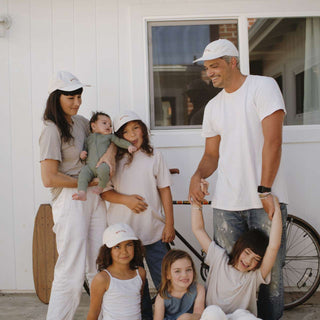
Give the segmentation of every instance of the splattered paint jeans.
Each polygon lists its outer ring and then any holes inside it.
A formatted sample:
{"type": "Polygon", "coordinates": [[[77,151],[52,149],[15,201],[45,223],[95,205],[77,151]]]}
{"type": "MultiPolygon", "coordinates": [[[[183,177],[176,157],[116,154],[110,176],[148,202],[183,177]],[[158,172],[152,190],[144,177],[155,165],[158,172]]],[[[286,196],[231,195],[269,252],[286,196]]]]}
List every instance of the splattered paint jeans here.
{"type": "MultiPolygon", "coordinates": [[[[263,208],[240,211],[230,211],[217,209],[213,209],[214,237],[215,241],[229,253],[230,253],[234,244],[241,234],[249,229],[256,228],[264,231],[269,235],[271,223],[263,208]]],[[[283,285],[282,268],[284,264],[286,248],[286,226],[287,210],[286,205],[281,203],[280,205],[282,216],[283,228],[281,246],[279,250],[277,258],[271,274],[271,283],[268,285],[261,285],[260,287],[257,305],[258,305],[258,317],[267,320],[275,320],[280,319],[283,313],[283,285]]]]}

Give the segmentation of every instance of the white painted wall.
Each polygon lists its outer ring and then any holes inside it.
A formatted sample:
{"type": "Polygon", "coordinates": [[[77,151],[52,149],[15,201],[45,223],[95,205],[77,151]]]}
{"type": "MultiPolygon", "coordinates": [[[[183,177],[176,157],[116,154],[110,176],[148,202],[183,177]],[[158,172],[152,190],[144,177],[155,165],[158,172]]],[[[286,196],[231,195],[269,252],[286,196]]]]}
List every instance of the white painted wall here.
{"type": "MultiPolygon", "coordinates": [[[[32,265],[32,238],[34,218],[40,204],[50,202],[49,192],[42,186],[40,175],[38,139],[41,127],[41,118],[47,95],[48,80],[55,71],[65,69],[75,73],[81,81],[91,84],[91,88],[85,89],[80,113],[88,117],[93,109],[104,110],[113,116],[123,109],[132,108],[149,120],[147,66],[146,21],[150,19],[165,19],[236,18],[239,22],[239,43],[241,54],[241,67],[244,73],[248,72],[248,49],[246,29],[246,17],[294,15],[320,15],[320,4],[318,0],[305,0],[301,9],[301,0],[246,0],[208,0],[198,1],[178,0],[174,1],[162,0],[0,0],[0,15],[9,14],[12,19],[12,26],[0,40],[0,99],[2,122],[0,127],[1,141],[1,193],[0,212],[1,216],[0,231],[0,290],[33,290],[32,265]]],[[[318,216],[318,182],[320,178],[320,126],[285,127],[283,155],[288,181],[290,203],[289,212],[305,218],[320,231],[320,220],[318,216]]],[[[173,193],[175,199],[186,199],[189,179],[201,156],[204,142],[200,136],[200,130],[192,130],[152,132],[153,143],[162,150],[170,167],[179,167],[182,174],[173,177],[173,193]]],[[[194,242],[191,233],[187,208],[177,208],[175,215],[178,229],[194,242]]],[[[211,234],[210,209],[206,208],[208,230],[211,234]]]]}

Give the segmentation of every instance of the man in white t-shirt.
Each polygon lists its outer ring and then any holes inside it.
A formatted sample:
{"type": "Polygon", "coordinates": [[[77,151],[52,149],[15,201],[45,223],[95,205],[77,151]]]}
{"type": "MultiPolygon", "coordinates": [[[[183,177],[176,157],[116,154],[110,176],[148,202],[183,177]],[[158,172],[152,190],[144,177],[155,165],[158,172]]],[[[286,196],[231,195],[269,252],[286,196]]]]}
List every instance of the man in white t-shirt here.
{"type": "Polygon", "coordinates": [[[282,129],[285,112],[284,102],[279,88],[274,79],[268,77],[245,75],[241,74],[239,67],[238,50],[231,42],[225,39],[219,39],[208,44],[204,51],[203,56],[194,62],[204,61],[204,66],[210,79],[215,87],[224,89],[208,103],[205,110],[203,122],[202,135],[206,138],[205,151],[197,169],[190,181],[189,198],[192,202],[199,204],[207,193],[200,189],[200,180],[209,177],[217,170],[217,179],[213,194],[212,202],[214,222],[214,240],[229,253],[237,238],[245,231],[252,228],[258,228],[268,233],[274,211],[273,195],[277,196],[281,205],[284,230],[282,236],[282,241],[277,260],[272,272],[270,285],[260,287],[258,302],[258,318],[271,320],[281,318],[283,311],[283,291],[282,268],[285,256],[285,222],[287,215],[286,209],[287,197],[283,171],[280,165],[282,138],[282,129]]]}

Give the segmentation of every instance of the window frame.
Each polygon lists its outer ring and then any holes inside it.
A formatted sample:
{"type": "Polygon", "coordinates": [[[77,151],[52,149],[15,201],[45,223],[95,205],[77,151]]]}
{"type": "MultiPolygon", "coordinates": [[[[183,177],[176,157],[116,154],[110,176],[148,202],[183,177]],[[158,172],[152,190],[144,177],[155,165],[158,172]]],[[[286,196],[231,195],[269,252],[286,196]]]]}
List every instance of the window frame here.
{"type": "Polygon", "coordinates": [[[197,25],[209,25],[232,24],[237,24],[238,42],[239,43],[239,18],[228,18],[222,17],[220,18],[215,18],[207,19],[209,18],[189,19],[177,19],[155,20],[154,19],[145,21],[146,25],[147,49],[147,63],[149,99],[148,103],[149,111],[150,130],[154,131],[190,129],[201,129],[201,125],[187,125],[165,126],[156,126],[155,112],[154,93],[153,68],[152,41],[152,26],[162,26],[197,25]]]}
{"type": "MultiPolygon", "coordinates": [[[[248,27],[248,19],[253,18],[274,18],[307,17],[311,16],[316,17],[320,16],[320,10],[311,10],[307,11],[299,10],[284,14],[283,11],[266,12],[265,14],[256,12],[233,14],[230,15],[221,13],[214,15],[201,14],[195,15],[186,14],[173,16],[165,15],[166,16],[156,15],[151,16],[147,15],[143,15],[144,35],[143,35],[145,46],[144,51],[144,55],[146,95],[146,104],[144,110],[149,122],[150,120],[150,110],[149,78],[148,43],[147,22],[152,21],[182,20],[183,21],[190,20],[194,21],[203,20],[220,20],[231,19],[238,20],[238,45],[240,61],[240,69],[243,74],[249,74],[249,50],[248,27]]],[[[202,148],[205,143],[205,139],[200,136],[201,128],[192,128],[188,127],[182,130],[171,127],[165,130],[154,129],[150,129],[152,139],[154,144],[161,148],[192,147],[197,147],[202,148]]],[[[320,142],[320,124],[303,124],[301,125],[284,125],[283,134],[283,144],[308,143],[320,142]]]]}

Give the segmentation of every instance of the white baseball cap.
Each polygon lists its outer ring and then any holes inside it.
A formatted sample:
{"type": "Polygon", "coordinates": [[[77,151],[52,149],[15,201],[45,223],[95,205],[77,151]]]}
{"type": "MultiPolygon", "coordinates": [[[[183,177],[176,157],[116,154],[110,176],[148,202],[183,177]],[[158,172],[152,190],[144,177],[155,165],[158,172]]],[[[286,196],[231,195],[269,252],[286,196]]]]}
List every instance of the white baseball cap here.
{"type": "Polygon", "coordinates": [[[216,59],[225,56],[233,56],[238,57],[239,53],[237,49],[234,44],[230,41],[226,39],[220,39],[212,42],[207,45],[203,53],[202,57],[193,61],[193,63],[200,61],[203,61],[216,59]]]}
{"type": "Polygon", "coordinates": [[[116,132],[125,124],[131,121],[140,120],[142,119],[134,112],[130,110],[127,110],[125,111],[116,117],[115,116],[113,127],[114,125],[114,131],[116,132]]]}
{"type": "Polygon", "coordinates": [[[219,307],[215,305],[210,305],[204,310],[201,316],[200,320],[209,320],[216,319],[227,320],[227,317],[220,307],[219,307]]]}
{"type": "Polygon", "coordinates": [[[138,238],[135,234],[131,227],[128,225],[123,223],[120,223],[111,225],[106,229],[103,234],[103,244],[104,244],[109,248],[111,248],[120,243],[124,241],[131,240],[138,240],[138,238]]]}
{"type": "Polygon", "coordinates": [[[72,91],[76,90],[83,87],[87,87],[89,85],[86,85],[80,82],[79,79],[69,72],[67,71],[58,71],[53,78],[50,83],[48,91],[49,93],[50,94],[56,90],[60,90],[69,92],[72,91]]]}

